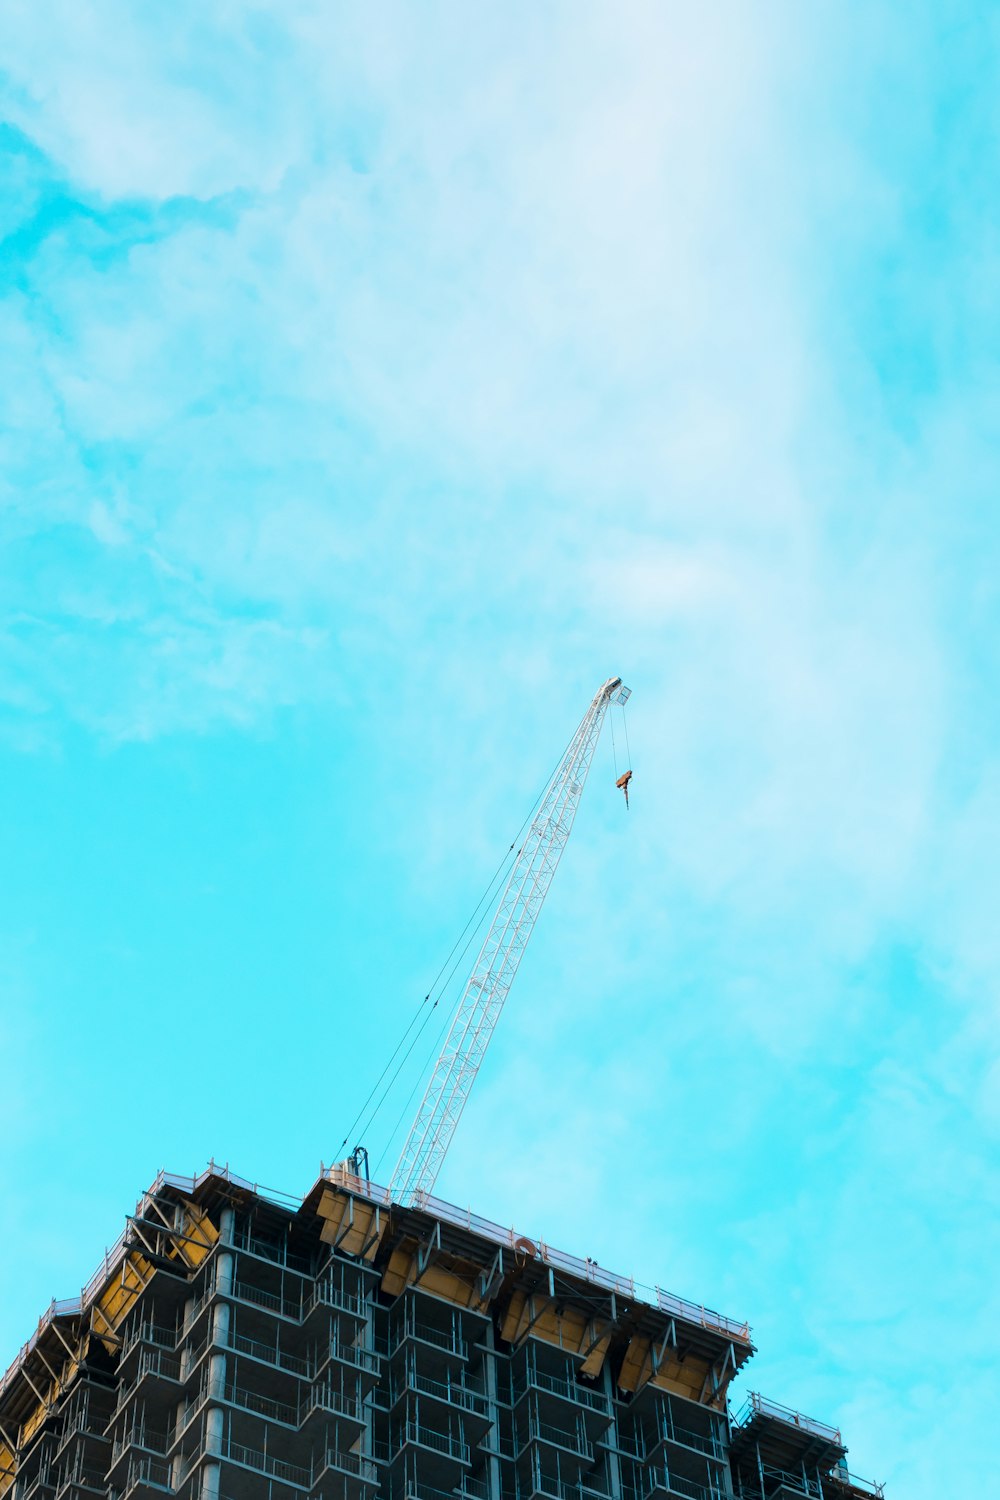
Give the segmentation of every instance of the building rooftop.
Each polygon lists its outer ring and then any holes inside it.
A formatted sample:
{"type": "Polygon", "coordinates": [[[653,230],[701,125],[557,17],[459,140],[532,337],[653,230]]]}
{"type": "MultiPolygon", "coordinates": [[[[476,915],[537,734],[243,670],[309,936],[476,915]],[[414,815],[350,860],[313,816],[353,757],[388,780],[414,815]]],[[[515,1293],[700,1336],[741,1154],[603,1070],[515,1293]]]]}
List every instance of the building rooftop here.
{"type": "Polygon", "coordinates": [[[749,1324],[657,1286],[649,1286],[432,1196],[417,1194],[409,1206],[339,1165],[324,1170],[302,1199],[261,1186],[213,1163],[197,1177],[160,1172],[79,1295],[52,1302],[0,1382],[0,1498],[76,1500],[94,1492],[123,1500],[166,1493],[188,1500],[218,1492],[219,1468],[239,1500],[271,1500],[301,1492],[313,1500],[367,1500],[379,1484],[391,1496],[532,1500],[723,1500],[779,1500],[800,1495],[858,1500],[881,1491],[849,1476],[838,1429],[753,1394],[734,1423],[727,1404],[730,1384],[755,1353],[749,1324]]]}

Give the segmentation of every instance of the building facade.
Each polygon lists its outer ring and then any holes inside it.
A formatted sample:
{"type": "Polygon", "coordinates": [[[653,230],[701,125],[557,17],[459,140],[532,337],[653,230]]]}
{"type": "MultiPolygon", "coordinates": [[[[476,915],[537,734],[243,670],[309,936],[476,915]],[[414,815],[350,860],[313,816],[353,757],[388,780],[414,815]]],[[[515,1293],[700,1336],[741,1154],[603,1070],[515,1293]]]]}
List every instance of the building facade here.
{"type": "Polygon", "coordinates": [[[730,1383],[754,1353],[749,1326],[655,1288],[651,1289],[429,1197],[410,1209],[338,1167],[323,1174],[303,1202],[282,1199],[214,1166],[194,1180],[162,1173],[129,1218],[124,1233],[79,1297],[52,1305],[0,1384],[0,1500],[147,1500],[169,1494],[187,1500],[645,1500],[860,1500],[883,1492],[848,1473],[840,1432],[752,1394],[736,1419],[727,1402],[730,1383]]]}

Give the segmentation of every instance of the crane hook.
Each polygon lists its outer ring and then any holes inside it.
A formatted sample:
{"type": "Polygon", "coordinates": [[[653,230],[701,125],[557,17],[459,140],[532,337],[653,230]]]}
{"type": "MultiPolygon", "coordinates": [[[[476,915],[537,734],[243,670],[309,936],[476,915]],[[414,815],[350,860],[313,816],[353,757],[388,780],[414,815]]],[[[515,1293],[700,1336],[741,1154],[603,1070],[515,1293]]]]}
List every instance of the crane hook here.
{"type": "Polygon", "coordinates": [[[621,788],[624,794],[627,810],[629,805],[629,796],[628,787],[633,775],[632,770],[627,770],[616,780],[616,787],[621,788]]]}

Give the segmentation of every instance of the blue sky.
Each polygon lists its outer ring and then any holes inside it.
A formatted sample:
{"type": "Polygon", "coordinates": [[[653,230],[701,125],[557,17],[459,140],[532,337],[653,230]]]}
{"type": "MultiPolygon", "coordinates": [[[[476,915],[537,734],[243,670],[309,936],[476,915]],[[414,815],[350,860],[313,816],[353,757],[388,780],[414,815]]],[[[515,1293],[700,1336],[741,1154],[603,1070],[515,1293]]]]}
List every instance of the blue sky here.
{"type": "Polygon", "coordinates": [[[1000,23],[979,4],[791,4],[342,5],[50,3],[8,7],[3,22],[0,824],[4,836],[0,1034],[0,1365],[8,1362],[49,1299],[78,1288],[158,1167],[197,1171],[211,1155],[260,1182],[305,1192],[342,1135],[595,688],[612,671],[632,685],[633,812],[626,817],[603,742],[575,833],[441,1179],[441,1195],[751,1321],[759,1346],[748,1384],[844,1428],[853,1467],[914,1500],[974,1490],[987,1464],[982,1412],[996,1408],[1000,761],[997,756],[1000,23]]]}

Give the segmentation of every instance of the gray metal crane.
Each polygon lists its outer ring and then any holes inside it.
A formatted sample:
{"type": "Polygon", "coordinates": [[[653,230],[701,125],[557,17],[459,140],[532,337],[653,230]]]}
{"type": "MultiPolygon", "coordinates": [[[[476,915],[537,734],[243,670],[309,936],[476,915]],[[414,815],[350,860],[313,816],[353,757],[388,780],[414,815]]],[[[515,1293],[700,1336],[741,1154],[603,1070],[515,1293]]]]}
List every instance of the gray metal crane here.
{"type": "Polygon", "coordinates": [[[466,983],[452,1023],[389,1184],[394,1200],[404,1204],[419,1202],[420,1196],[431,1193],[561,856],[567,843],[605,718],[611,703],[624,705],[631,693],[618,676],[607,680],[594,697],[539,804],[525,840],[518,851],[485,940],[466,983]]]}

